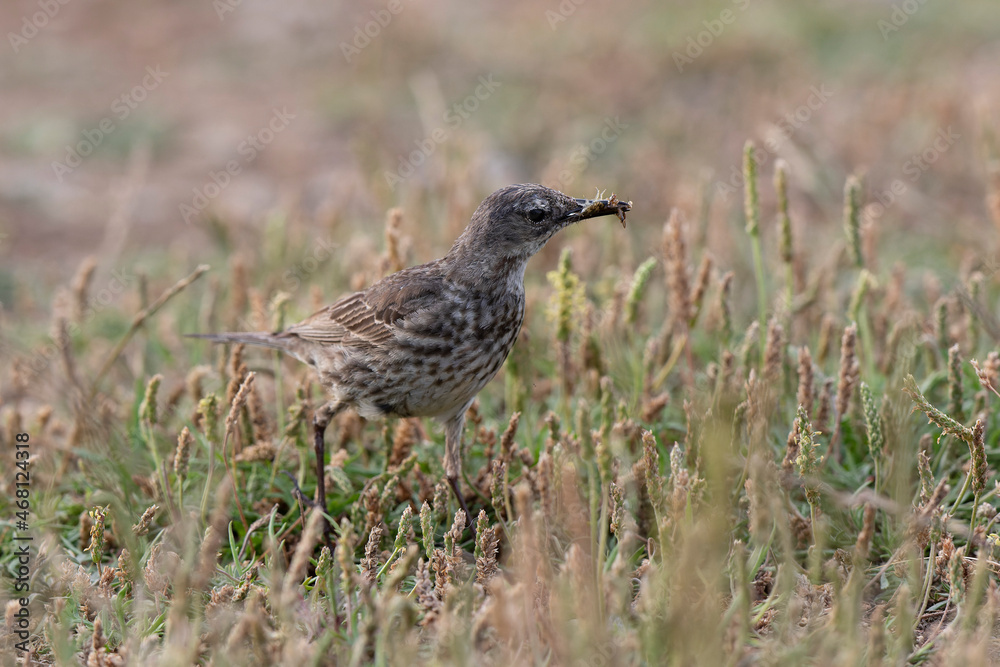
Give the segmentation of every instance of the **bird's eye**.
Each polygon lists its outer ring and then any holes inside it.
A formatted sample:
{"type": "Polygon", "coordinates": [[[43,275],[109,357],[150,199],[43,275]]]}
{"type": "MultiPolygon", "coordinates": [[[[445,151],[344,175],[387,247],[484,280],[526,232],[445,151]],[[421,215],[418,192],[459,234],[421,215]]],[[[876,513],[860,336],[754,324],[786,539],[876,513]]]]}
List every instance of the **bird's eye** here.
{"type": "Polygon", "coordinates": [[[527,216],[529,220],[536,223],[541,221],[545,216],[545,211],[539,208],[535,208],[528,211],[527,216]]]}

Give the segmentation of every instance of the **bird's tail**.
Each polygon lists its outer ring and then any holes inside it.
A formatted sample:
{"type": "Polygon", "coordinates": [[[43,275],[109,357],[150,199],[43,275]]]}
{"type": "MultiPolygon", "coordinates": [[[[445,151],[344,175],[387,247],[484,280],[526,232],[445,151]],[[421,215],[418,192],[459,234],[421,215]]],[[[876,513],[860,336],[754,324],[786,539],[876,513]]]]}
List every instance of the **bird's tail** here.
{"type": "Polygon", "coordinates": [[[291,346],[284,340],[278,336],[265,332],[226,332],[222,333],[196,334],[185,334],[186,337],[205,339],[213,342],[222,343],[240,343],[266,347],[280,350],[288,352],[292,352],[291,346]]]}

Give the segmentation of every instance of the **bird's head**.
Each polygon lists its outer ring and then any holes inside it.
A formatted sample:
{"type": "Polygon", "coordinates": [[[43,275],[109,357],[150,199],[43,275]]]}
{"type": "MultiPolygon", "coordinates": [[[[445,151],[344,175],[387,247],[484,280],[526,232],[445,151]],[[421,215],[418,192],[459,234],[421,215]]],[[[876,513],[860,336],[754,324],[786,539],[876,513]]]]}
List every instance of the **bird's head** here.
{"type": "Polygon", "coordinates": [[[537,184],[518,184],[501,188],[484,199],[473,215],[468,227],[456,243],[456,249],[470,250],[526,259],[537,253],[554,234],[568,225],[585,219],[615,214],[624,222],[624,213],[630,209],[630,203],[619,201],[615,198],[591,200],[574,198],[556,190],[537,184]]]}

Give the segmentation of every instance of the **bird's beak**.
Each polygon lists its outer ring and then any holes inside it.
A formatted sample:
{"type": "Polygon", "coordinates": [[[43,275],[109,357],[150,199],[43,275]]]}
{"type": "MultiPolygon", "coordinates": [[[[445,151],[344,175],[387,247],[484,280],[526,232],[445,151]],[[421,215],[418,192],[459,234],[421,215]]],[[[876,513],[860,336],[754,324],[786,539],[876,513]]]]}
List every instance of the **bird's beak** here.
{"type": "Polygon", "coordinates": [[[616,215],[621,221],[624,228],[625,224],[625,213],[631,210],[631,202],[621,201],[613,193],[609,199],[601,199],[593,200],[576,198],[575,202],[579,205],[579,209],[570,213],[567,217],[571,222],[577,222],[586,219],[608,215],[616,215]]]}

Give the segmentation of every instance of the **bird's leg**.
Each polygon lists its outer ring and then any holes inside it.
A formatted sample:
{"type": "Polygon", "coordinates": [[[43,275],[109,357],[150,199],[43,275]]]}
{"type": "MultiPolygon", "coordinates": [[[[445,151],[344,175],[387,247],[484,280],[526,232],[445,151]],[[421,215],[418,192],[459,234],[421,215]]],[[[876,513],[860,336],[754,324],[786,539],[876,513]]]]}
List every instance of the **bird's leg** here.
{"type": "MultiPolygon", "coordinates": [[[[317,478],[316,493],[316,509],[324,513],[326,509],[325,468],[325,443],[324,438],[326,429],[330,421],[344,409],[345,405],[339,402],[330,402],[317,409],[313,420],[317,478]]],[[[326,544],[333,552],[332,531],[328,520],[324,516],[323,523],[323,531],[326,544]]]]}
{"type": "Polygon", "coordinates": [[[461,450],[466,409],[462,409],[458,414],[447,421],[445,427],[445,451],[443,463],[448,482],[454,494],[466,517],[466,525],[470,525],[472,518],[469,509],[461,492],[459,482],[462,466],[462,454],[461,450]]]}

